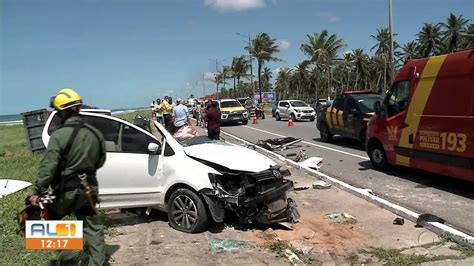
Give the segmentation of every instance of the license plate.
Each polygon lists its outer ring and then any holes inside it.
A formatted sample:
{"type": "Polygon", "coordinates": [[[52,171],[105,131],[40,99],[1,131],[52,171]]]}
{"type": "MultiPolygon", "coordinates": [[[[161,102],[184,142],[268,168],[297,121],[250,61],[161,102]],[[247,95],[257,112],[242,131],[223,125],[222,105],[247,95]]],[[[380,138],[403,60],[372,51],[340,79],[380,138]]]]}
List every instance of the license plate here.
{"type": "Polygon", "coordinates": [[[237,117],[233,117],[232,119],[235,120],[239,120],[241,118],[237,117]]]}

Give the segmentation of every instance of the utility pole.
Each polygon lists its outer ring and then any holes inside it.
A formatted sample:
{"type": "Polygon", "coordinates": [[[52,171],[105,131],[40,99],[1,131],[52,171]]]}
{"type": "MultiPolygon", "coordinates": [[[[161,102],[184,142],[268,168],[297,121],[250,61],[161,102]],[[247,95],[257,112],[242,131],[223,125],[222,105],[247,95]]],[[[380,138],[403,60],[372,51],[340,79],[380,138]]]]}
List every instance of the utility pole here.
{"type": "Polygon", "coordinates": [[[205,74],[204,72],[202,77],[203,79],[202,78],[203,84],[202,82],[203,85],[203,97],[207,96],[206,95],[205,90],[205,74]]]}
{"type": "MultiPolygon", "coordinates": [[[[390,78],[389,83],[390,81],[390,84],[394,77],[394,51],[393,32],[393,25],[392,6],[392,0],[388,0],[388,2],[389,8],[388,6],[389,14],[389,21],[390,41],[390,78]]],[[[384,88],[382,92],[382,97],[385,97],[386,88],[384,88]]]]}
{"type": "Polygon", "coordinates": [[[253,79],[253,69],[252,62],[253,60],[251,52],[252,49],[251,36],[249,31],[248,35],[245,35],[238,33],[235,34],[243,37],[247,37],[248,39],[248,43],[247,41],[243,41],[246,42],[248,44],[249,50],[248,48],[249,55],[250,73],[250,80],[252,91],[252,98],[255,93],[255,91],[253,79]]]}
{"type": "Polygon", "coordinates": [[[215,80],[216,78],[216,97],[218,100],[219,96],[218,94],[219,92],[219,87],[218,89],[219,85],[218,70],[218,61],[216,58],[216,72],[215,76],[216,74],[215,80]]]}

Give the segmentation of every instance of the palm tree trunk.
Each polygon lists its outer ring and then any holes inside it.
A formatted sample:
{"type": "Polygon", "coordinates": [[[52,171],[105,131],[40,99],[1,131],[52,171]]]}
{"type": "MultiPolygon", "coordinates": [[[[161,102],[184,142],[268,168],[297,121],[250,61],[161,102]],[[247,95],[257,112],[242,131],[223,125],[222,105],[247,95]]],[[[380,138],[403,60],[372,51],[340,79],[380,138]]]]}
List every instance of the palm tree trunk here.
{"type": "MultiPolygon", "coordinates": [[[[237,88],[240,88],[240,75],[239,73],[237,76],[237,88]]],[[[239,90],[239,95],[240,93],[240,89],[239,90]]]]}
{"type": "Polygon", "coordinates": [[[236,93],[236,78],[234,75],[233,80],[233,90],[234,98],[237,98],[236,93]]]}
{"type": "Polygon", "coordinates": [[[262,99],[262,92],[261,75],[261,70],[263,62],[260,59],[258,62],[258,80],[259,92],[260,102],[262,99]]]}

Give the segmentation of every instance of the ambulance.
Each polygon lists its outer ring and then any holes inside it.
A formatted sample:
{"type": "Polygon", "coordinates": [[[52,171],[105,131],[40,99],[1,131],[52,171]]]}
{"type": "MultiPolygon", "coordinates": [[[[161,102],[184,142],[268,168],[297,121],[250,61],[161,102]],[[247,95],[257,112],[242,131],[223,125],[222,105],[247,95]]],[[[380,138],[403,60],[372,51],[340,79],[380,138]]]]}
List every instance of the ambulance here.
{"type": "Polygon", "coordinates": [[[375,115],[369,120],[367,131],[367,152],[374,168],[382,170],[391,165],[399,165],[419,169],[474,182],[474,49],[454,53],[407,61],[395,78],[383,101],[374,103],[375,115]]]}

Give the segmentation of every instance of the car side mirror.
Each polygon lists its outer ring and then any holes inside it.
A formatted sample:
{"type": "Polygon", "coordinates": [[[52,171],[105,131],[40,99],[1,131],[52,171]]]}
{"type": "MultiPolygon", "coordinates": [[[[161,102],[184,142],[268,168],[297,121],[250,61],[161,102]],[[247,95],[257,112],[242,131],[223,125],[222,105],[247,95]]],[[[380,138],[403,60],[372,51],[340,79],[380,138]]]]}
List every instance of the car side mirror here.
{"type": "Polygon", "coordinates": [[[376,101],[374,104],[374,110],[376,115],[380,116],[384,116],[384,111],[383,109],[380,101],[376,101]]]}
{"type": "Polygon", "coordinates": [[[155,155],[159,154],[160,150],[160,145],[156,143],[150,142],[148,145],[148,150],[149,154],[154,155],[155,155]]]}

